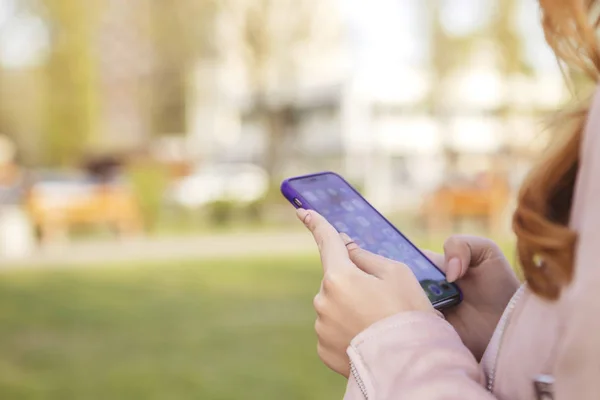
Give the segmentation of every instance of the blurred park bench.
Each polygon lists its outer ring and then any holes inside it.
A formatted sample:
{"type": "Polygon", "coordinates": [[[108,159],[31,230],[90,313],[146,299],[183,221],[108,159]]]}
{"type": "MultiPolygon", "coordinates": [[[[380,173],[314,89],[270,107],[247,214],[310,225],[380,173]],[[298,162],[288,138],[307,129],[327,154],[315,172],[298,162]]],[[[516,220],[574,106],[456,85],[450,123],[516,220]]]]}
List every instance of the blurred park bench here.
{"type": "Polygon", "coordinates": [[[107,227],[119,235],[131,235],[140,233],[142,228],[140,215],[133,192],[124,184],[117,182],[95,182],[88,179],[64,176],[59,177],[52,179],[45,179],[32,184],[26,197],[26,208],[40,240],[45,241],[51,241],[66,237],[73,227],[85,225],[103,226],[107,227]]]}
{"type": "Polygon", "coordinates": [[[494,174],[486,174],[473,181],[467,182],[456,182],[443,185],[429,195],[424,203],[422,211],[428,233],[457,232],[456,224],[466,219],[476,219],[482,221],[485,225],[486,230],[489,234],[500,236],[503,232],[505,217],[504,213],[510,198],[510,189],[508,181],[505,176],[494,174]]]}

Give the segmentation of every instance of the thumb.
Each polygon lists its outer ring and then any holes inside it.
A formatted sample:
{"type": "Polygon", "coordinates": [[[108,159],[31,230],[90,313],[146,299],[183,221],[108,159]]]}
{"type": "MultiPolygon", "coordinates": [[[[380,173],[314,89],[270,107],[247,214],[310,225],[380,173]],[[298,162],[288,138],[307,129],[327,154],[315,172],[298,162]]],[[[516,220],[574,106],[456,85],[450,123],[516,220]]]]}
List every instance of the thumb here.
{"type": "Polygon", "coordinates": [[[428,259],[434,263],[436,267],[440,269],[445,275],[447,281],[452,282],[462,276],[462,268],[461,270],[462,261],[458,258],[451,256],[448,260],[452,262],[447,262],[444,254],[440,254],[429,250],[420,250],[428,259]]]}
{"type": "Polygon", "coordinates": [[[370,252],[361,248],[355,243],[345,234],[341,234],[342,239],[346,245],[350,259],[359,269],[370,275],[380,278],[384,277],[389,267],[395,262],[370,252]]]}
{"type": "Polygon", "coordinates": [[[442,268],[446,274],[448,282],[453,282],[462,277],[467,273],[468,269],[476,267],[496,253],[501,252],[494,242],[486,238],[464,235],[453,235],[446,240],[444,244],[444,265],[442,268]]]}

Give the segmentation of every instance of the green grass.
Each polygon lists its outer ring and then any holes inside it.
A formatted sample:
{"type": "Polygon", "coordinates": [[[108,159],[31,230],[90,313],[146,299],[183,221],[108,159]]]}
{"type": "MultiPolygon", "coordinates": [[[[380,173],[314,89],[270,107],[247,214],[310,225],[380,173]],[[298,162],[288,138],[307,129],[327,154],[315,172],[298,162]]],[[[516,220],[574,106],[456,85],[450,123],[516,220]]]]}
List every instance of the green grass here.
{"type": "Polygon", "coordinates": [[[315,258],[174,263],[170,265],[120,266],[81,270],[37,270],[6,272],[0,275],[0,399],[9,399],[216,399],[323,399],[342,398],[345,382],[322,366],[316,355],[313,322],[312,298],[319,286],[320,268],[315,258]]]}
{"type": "MultiPolygon", "coordinates": [[[[0,400],[25,399],[97,399],[101,400],[138,399],[150,400],[169,399],[261,399],[312,400],[342,398],[345,382],[322,365],[316,356],[312,299],[319,287],[321,268],[315,256],[295,258],[174,262],[164,265],[119,265],[85,269],[10,270],[0,274],[0,400]]],[[[511,243],[504,241],[502,246],[510,260],[514,259],[511,243]]],[[[425,247],[440,251],[440,243],[425,247]]]]}

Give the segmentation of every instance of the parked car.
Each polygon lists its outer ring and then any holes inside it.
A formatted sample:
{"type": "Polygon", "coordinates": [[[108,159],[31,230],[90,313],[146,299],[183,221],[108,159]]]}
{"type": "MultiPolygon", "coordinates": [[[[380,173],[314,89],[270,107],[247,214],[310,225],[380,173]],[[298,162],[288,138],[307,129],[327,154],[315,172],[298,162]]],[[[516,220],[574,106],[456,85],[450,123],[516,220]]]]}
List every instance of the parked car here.
{"type": "Polygon", "coordinates": [[[217,164],[194,169],[190,174],[174,183],[169,194],[170,199],[177,204],[189,208],[198,208],[217,201],[228,201],[243,204],[247,204],[259,200],[267,194],[269,183],[268,174],[261,168],[252,164],[217,164]]]}

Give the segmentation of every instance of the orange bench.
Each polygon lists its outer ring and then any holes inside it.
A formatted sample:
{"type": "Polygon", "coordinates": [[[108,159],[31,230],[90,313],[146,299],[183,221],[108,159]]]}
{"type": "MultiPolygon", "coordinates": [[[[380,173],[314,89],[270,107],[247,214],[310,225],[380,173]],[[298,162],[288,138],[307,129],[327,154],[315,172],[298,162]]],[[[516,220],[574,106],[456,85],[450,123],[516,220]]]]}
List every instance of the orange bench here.
{"type": "Polygon", "coordinates": [[[101,185],[43,184],[32,185],[26,201],[29,214],[41,240],[52,240],[66,236],[72,227],[79,225],[102,225],[110,227],[119,234],[136,234],[142,231],[142,224],[139,210],[133,193],[126,186],[109,184],[101,185]]]}
{"type": "Polygon", "coordinates": [[[454,223],[460,219],[473,218],[483,219],[490,233],[497,235],[502,232],[504,213],[510,199],[510,190],[506,180],[499,178],[492,178],[484,185],[478,186],[450,186],[442,187],[432,193],[424,202],[423,212],[427,227],[428,233],[452,232],[454,223]]]}

